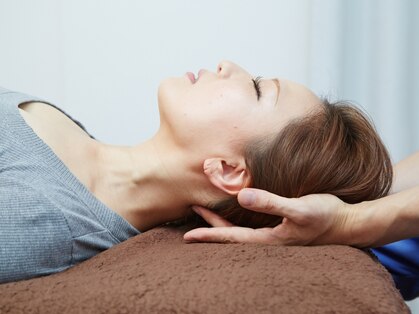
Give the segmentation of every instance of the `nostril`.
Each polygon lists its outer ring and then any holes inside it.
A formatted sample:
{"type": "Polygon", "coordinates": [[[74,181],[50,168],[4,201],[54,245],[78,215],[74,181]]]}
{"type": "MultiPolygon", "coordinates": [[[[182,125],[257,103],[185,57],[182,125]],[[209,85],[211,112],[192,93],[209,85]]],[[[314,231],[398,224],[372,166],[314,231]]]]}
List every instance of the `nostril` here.
{"type": "Polygon", "coordinates": [[[217,71],[217,73],[221,72],[222,69],[221,65],[219,65],[217,71]]]}

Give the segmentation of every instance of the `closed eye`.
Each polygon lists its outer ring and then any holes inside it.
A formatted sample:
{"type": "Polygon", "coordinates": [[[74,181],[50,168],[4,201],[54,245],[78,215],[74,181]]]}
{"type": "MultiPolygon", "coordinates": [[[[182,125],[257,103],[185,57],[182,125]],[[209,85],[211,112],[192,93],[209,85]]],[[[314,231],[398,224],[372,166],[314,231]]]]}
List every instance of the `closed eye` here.
{"type": "Polygon", "coordinates": [[[252,77],[252,79],[256,93],[257,96],[257,100],[259,100],[262,95],[261,92],[260,85],[260,81],[262,78],[263,77],[259,76],[254,79],[252,77]]]}

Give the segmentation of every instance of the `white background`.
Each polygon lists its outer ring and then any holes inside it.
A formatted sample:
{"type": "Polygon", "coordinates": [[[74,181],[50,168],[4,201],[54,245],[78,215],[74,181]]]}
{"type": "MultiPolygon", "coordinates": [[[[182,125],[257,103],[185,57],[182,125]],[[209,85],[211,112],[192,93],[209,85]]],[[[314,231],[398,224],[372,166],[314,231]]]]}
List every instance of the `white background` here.
{"type": "Polygon", "coordinates": [[[349,1],[331,0],[248,1],[244,0],[179,1],[169,0],[138,1],[82,0],[63,1],[53,0],[0,0],[0,86],[38,96],[56,104],[85,125],[88,131],[101,141],[113,144],[128,145],[138,144],[151,136],[158,129],[157,88],[162,79],[169,76],[181,76],[187,71],[197,72],[200,68],[215,69],[218,62],[224,59],[233,60],[256,76],[289,78],[307,85],[320,95],[355,101],[370,114],[390,151],[394,163],[419,149],[419,4],[418,0],[353,0],[349,1]]]}

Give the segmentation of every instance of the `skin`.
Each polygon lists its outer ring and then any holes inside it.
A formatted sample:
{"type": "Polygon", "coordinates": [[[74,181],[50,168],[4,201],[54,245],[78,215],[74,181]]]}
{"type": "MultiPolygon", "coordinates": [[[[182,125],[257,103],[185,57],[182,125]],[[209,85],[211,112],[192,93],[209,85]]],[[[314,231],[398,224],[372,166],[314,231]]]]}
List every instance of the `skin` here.
{"type": "Polygon", "coordinates": [[[316,194],[304,196],[300,198],[286,198],[256,189],[243,189],[237,197],[241,205],[251,210],[285,217],[283,222],[274,228],[264,228],[256,229],[237,227],[207,209],[199,207],[195,208],[196,212],[215,228],[200,228],[192,230],[183,236],[186,241],[262,243],[285,245],[304,245],[343,244],[358,247],[377,247],[400,240],[419,236],[419,231],[417,227],[419,223],[419,153],[415,153],[397,164],[394,168],[395,178],[390,195],[381,199],[354,204],[346,204],[336,197],[328,194],[316,194]]]}
{"type": "Polygon", "coordinates": [[[122,216],[140,231],[145,231],[158,225],[181,218],[190,213],[192,204],[204,206],[213,201],[224,198],[228,195],[236,195],[250,181],[242,152],[244,145],[250,141],[279,131],[292,119],[303,116],[320,108],[320,100],[307,88],[299,84],[283,79],[274,80],[264,79],[260,82],[261,96],[258,101],[251,74],[232,62],[222,60],[214,71],[201,70],[199,79],[194,83],[186,75],[166,79],[160,83],[158,94],[158,101],[160,116],[160,126],[156,134],[146,142],[130,147],[109,145],[95,141],[89,147],[95,168],[90,171],[89,188],[103,202],[122,216]]]}

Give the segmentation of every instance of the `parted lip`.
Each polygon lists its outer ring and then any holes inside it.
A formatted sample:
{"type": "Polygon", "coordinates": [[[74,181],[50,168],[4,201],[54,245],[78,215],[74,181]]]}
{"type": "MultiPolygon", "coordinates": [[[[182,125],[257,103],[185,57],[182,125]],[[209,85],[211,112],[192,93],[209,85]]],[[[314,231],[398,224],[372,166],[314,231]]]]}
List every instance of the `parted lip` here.
{"type": "Polygon", "coordinates": [[[196,81],[195,75],[191,72],[187,72],[186,74],[192,83],[194,84],[196,81]]]}
{"type": "Polygon", "coordinates": [[[205,71],[204,69],[200,69],[198,73],[198,75],[196,78],[195,75],[193,72],[186,72],[186,74],[190,80],[193,84],[196,83],[203,74],[205,71]]]}

